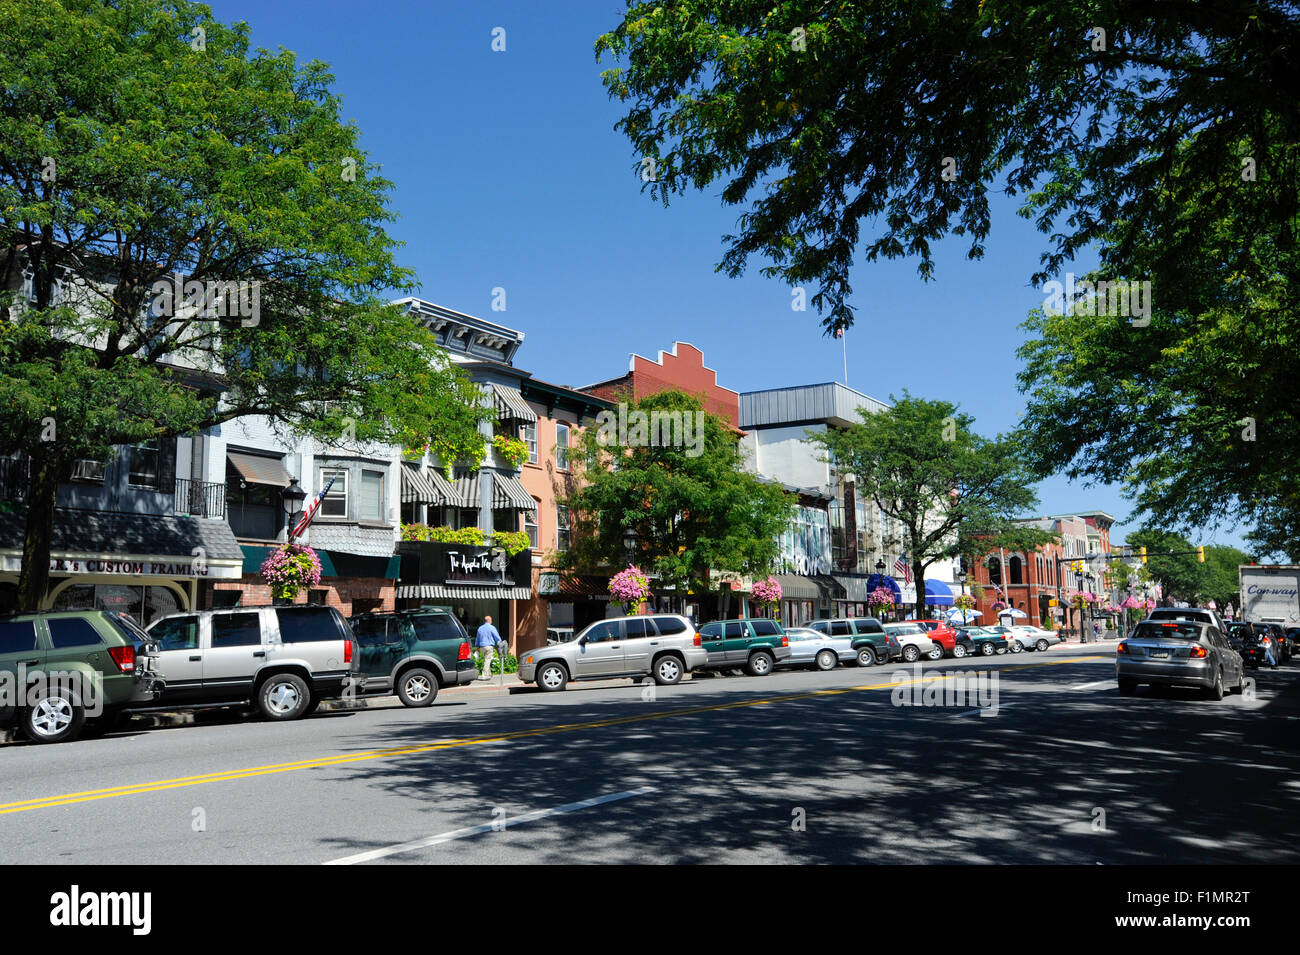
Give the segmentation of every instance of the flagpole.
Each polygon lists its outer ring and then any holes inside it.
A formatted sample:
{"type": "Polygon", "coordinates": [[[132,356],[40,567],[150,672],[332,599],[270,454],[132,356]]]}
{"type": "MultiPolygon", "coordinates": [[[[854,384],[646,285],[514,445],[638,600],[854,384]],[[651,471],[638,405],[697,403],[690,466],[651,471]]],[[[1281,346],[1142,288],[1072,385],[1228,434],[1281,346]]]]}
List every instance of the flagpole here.
{"type": "Polygon", "coordinates": [[[845,330],[841,329],[840,336],[842,344],[843,363],[844,371],[844,382],[846,386],[848,386],[847,363],[846,338],[846,334],[845,330]]]}

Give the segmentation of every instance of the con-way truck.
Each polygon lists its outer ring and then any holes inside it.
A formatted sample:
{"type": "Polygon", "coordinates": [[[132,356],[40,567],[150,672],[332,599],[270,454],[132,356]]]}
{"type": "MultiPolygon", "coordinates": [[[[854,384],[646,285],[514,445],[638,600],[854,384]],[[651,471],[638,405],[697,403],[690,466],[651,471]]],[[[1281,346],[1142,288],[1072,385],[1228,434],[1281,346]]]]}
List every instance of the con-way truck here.
{"type": "Polygon", "coordinates": [[[1239,565],[1240,594],[1242,603],[1240,618],[1252,622],[1275,623],[1285,627],[1300,626],[1300,565],[1239,565]]]}

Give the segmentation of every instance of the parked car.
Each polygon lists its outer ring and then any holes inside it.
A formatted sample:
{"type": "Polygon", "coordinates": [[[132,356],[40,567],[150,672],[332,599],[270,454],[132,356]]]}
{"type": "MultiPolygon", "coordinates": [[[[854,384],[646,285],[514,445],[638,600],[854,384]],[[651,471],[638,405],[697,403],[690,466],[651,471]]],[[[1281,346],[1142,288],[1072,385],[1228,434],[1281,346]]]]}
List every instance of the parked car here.
{"type": "Polygon", "coordinates": [[[910,663],[918,660],[923,656],[935,661],[943,657],[943,646],[932,639],[917,623],[892,623],[884,625],[885,632],[898,641],[903,660],[910,663]]]}
{"type": "Polygon", "coordinates": [[[1025,650],[1036,650],[1042,652],[1059,643],[1064,642],[1064,638],[1055,632],[1029,625],[1016,625],[1009,628],[1012,639],[1020,643],[1025,650]]]}
{"type": "Polygon", "coordinates": [[[547,629],[547,644],[554,644],[566,642],[573,638],[574,632],[573,627],[552,627],[547,629]]]}
{"type": "Polygon", "coordinates": [[[1221,633],[1225,630],[1225,626],[1217,611],[1204,608],[1186,608],[1161,607],[1151,610],[1147,615],[1148,620],[1190,620],[1208,623],[1221,633]]]}
{"type": "Polygon", "coordinates": [[[762,618],[715,621],[705,624],[699,631],[708,658],[703,668],[712,670],[743,668],[750,676],[764,676],[770,674],[777,663],[788,660],[791,655],[789,640],[780,624],[774,620],[762,618]]]}
{"type": "Polygon", "coordinates": [[[395,692],[404,706],[419,707],[430,705],[436,698],[439,688],[471,683],[478,675],[471,653],[469,635],[450,607],[429,606],[414,610],[386,613],[378,612],[359,615],[349,621],[359,647],[360,671],[365,678],[364,695],[374,695],[395,692]]]}
{"type": "Polygon", "coordinates": [[[594,622],[569,641],[526,651],[519,660],[518,676],[525,683],[536,683],[541,689],[552,692],[562,690],[572,681],[629,677],[638,680],[651,675],[659,686],[677,684],[684,674],[704,666],[708,659],[700,636],[687,617],[671,614],[658,615],[612,618],[594,622]]]}
{"type": "Polygon", "coordinates": [[[311,714],[322,700],[340,697],[349,692],[363,692],[365,682],[353,632],[337,609],[319,605],[250,606],[172,614],[152,622],[147,631],[159,644],[158,670],[167,684],[163,693],[149,708],[171,709],[252,704],[268,719],[280,721],[298,719],[311,714]]]}
{"type": "Polygon", "coordinates": [[[157,675],[153,641],[127,615],[106,611],[44,611],[0,616],[0,727],[20,726],[25,736],[34,743],[57,743],[73,740],[84,732],[111,728],[129,705],[155,700],[164,690],[163,679],[157,675]]]}
{"type": "Polygon", "coordinates": [[[1015,635],[1011,627],[1004,625],[989,625],[984,628],[990,632],[1004,635],[1007,641],[1006,646],[1007,651],[1013,653],[1018,653],[1023,652],[1026,648],[1026,642],[1016,639],[1015,635]]]}
{"type": "Polygon", "coordinates": [[[886,632],[880,621],[874,618],[836,618],[838,619],[812,621],[809,628],[833,637],[848,637],[855,652],[859,667],[887,663],[902,656],[902,651],[897,639],[886,632]]]}
{"type": "Polygon", "coordinates": [[[809,628],[786,628],[785,633],[789,641],[791,656],[776,665],[781,666],[802,666],[824,671],[835,669],[840,663],[850,664],[856,662],[856,654],[848,637],[832,637],[809,628]]]}
{"type": "Polygon", "coordinates": [[[1138,624],[1132,636],[1116,645],[1116,675],[1121,694],[1133,694],[1139,684],[1192,686],[1201,688],[1210,699],[1222,699],[1226,687],[1240,692],[1244,685],[1244,667],[1241,659],[1218,628],[1210,623],[1199,620],[1148,619],[1138,624]]]}
{"type": "Polygon", "coordinates": [[[914,623],[922,629],[930,639],[940,644],[946,656],[955,656],[956,632],[949,621],[933,619],[923,619],[909,622],[914,623]]]}
{"type": "Polygon", "coordinates": [[[971,626],[957,627],[958,633],[964,636],[970,641],[970,645],[967,649],[968,653],[984,655],[990,655],[1006,653],[1010,645],[1010,639],[1008,634],[987,627],[971,626]]]}

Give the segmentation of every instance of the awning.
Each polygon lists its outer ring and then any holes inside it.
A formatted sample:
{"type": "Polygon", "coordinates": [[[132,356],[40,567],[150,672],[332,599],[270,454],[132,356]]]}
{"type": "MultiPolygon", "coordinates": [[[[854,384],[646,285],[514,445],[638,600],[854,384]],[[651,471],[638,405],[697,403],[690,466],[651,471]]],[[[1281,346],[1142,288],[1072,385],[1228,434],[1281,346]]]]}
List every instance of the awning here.
{"type": "Polygon", "coordinates": [[[821,590],[815,581],[807,577],[791,574],[778,574],[773,576],[781,587],[783,599],[809,600],[821,599],[821,590]]]}
{"type": "Polygon", "coordinates": [[[936,606],[951,606],[955,603],[951,588],[943,582],[926,578],[925,584],[926,604],[936,606]]]}
{"type": "Polygon", "coordinates": [[[511,509],[532,511],[538,507],[538,503],[524,487],[517,477],[497,472],[493,472],[493,509],[511,509]]]}
{"type": "Polygon", "coordinates": [[[480,474],[476,472],[468,476],[460,478],[451,483],[452,489],[452,495],[451,504],[458,507],[477,508],[481,507],[480,486],[480,474]]]}
{"type": "Polygon", "coordinates": [[[536,422],[537,416],[522,396],[519,390],[502,385],[493,383],[492,387],[495,405],[502,420],[512,420],[526,422],[536,422]]]}
{"type": "Polygon", "coordinates": [[[529,600],[533,595],[531,587],[507,586],[463,586],[420,584],[418,585],[401,585],[396,588],[395,597],[399,599],[439,599],[443,600],[492,599],[529,600]]]}
{"type": "Polygon", "coordinates": [[[545,599],[560,602],[571,602],[577,600],[591,600],[608,601],[612,599],[609,593],[609,578],[596,575],[573,575],[555,574],[558,579],[555,592],[541,594],[545,599]]]}
{"type": "Polygon", "coordinates": [[[271,457],[228,451],[227,458],[247,483],[286,488],[294,481],[285,468],[280,458],[271,457]]]}
{"type": "MultiPolygon", "coordinates": [[[[400,574],[400,559],[397,555],[385,556],[368,556],[318,549],[316,553],[321,564],[321,578],[379,578],[397,580],[400,574]]],[[[248,575],[260,574],[262,564],[275,548],[263,546],[243,545],[243,574],[248,575]]]]}
{"type": "Polygon", "coordinates": [[[418,466],[403,462],[402,479],[401,503],[448,505],[456,503],[456,493],[451,483],[436,470],[423,471],[418,466]]]}

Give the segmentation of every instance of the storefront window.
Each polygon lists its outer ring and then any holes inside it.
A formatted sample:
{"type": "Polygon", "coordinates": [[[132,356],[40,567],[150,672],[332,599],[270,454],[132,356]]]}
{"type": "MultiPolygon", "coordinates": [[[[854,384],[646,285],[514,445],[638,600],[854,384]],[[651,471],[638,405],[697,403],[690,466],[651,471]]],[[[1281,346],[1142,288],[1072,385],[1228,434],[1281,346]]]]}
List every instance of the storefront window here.
{"type": "Polygon", "coordinates": [[[129,615],[142,627],[161,617],[177,612],[182,609],[179,597],[170,587],[152,585],[110,584],[75,584],[60,592],[53,601],[52,610],[103,610],[120,612],[129,615]]]}

